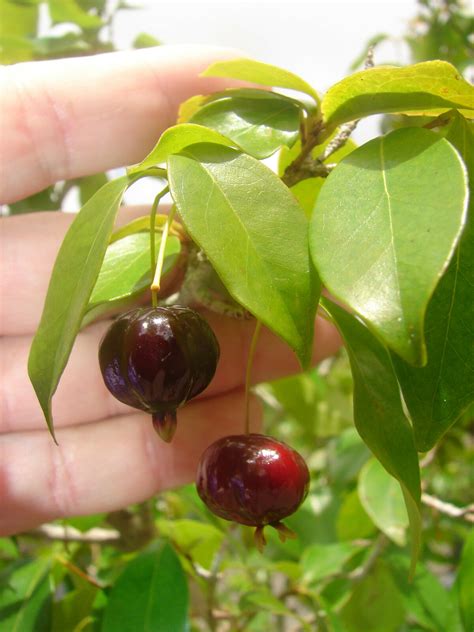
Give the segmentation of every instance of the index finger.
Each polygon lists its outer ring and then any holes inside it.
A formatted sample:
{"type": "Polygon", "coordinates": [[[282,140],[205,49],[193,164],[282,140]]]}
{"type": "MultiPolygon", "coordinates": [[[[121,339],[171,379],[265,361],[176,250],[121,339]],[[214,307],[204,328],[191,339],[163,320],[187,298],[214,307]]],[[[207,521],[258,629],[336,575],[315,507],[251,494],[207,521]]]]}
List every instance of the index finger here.
{"type": "Polygon", "coordinates": [[[142,50],[110,53],[88,57],[18,64],[1,68],[0,91],[2,95],[2,115],[0,119],[0,163],[5,165],[0,182],[0,203],[9,203],[41,190],[56,181],[84,176],[140,161],[153,146],[162,132],[175,122],[179,104],[192,95],[217,90],[230,83],[222,79],[200,78],[199,74],[214,60],[238,56],[235,50],[214,47],[192,46],[164,46],[142,50]]]}

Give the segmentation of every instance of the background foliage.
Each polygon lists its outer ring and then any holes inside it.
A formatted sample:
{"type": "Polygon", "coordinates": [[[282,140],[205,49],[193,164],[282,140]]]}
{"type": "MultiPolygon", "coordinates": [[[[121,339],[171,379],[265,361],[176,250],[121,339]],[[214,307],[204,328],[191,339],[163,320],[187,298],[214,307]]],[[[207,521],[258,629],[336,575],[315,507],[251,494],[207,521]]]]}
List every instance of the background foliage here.
{"type": "MultiPolygon", "coordinates": [[[[423,548],[413,581],[409,583],[410,558],[407,514],[400,486],[374,458],[354,428],[353,399],[360,396],[360,383],[354,387],[350,369],[350,347],[312,371],[256,387],[265,407],[265,431],[290,443],[306,458],[312,474],[310,493],[302,508],[287,521],[299,538],[282,544],[271,533],[264,557],[255,550],[250,529],[219,520],[204,507],[191,485],[117,512],[62,521],[10,538],[0,539],[0,631],[107,632],[145,630],[178,631],[182,630],[259,631],[273,625],[277,630],[314,630],[342,632],[468,631],[474,627],[473,598],[474,539],[468,525],[474,520],[470,490],[473,456],[473,409],[468,409],[432,449],[435,439],[420,431],[422,448],[431,448],[422,458],[423,548]]],[[[113,20],[117,12],[127,10],[125,3],[87,0],[62,1],[0,0],[2,63],[113,51],[113,20]],[[49,27],[39,28],[41,14],[49,27]]],[[[445,59],[466,71],[472,22],[457,1],[423,0],[406,36],[414,62],[430,59],[445,59]]],[[[58,184],[9,208],[10,214],[60,208],[66,194],[77,186],[83,203],[105,182],[106,174],[58,184]]],[[[384,131],[422,122],[421,118],[386,115],[382,123],[384,131]]],[[[191,123],[220,119],[225,102],[204,107],[191,123]]],[[[358,322],[338,314],[337,306],[325,305],[347,337],[358,322]]],[[[399,360],[399,378],[411,383],[408,365],[399,360]]],[[[366,348],[386,366],[382,351],[369,341],[366,348]]],[[[136,47],[158,43],[143,33],[135,41],[136,47]]],[[[398,414],[399,392],[393,395],[391,414],[398,414]]],[[[285,111],[291,121],[295,114],[290,98],[285,111]]],[[[238,94],[243,110],[252,94],[238,94]]],[[[304,207],[305,194],[303,182],[296,186],[304,207]]],[[[374,47],[387,36],[375,36],[374,47]]],[[[179,164],[174,165],[174,177],[179,178],[179,164]]],[[[444,285],[437,290],[443,300],[444,285]]],[[[391,380],[382,378],[387,389],[391,380]]]]}

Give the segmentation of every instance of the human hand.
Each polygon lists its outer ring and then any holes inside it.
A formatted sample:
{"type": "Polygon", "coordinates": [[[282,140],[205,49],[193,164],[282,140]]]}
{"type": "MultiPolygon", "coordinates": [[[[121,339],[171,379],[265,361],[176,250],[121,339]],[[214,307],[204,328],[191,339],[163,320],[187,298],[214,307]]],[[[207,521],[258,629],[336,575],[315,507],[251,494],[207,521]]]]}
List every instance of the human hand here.
{"type": "MultiPolygon", "coordinates": [[[[60,213],[42,213],[0,219],[1,232],[0,327],[1,374],[0,395],[0,534],[19,532],[59,517],[110,511],[144,500],[159,491],[192,481],[201,452],[220,436],[242,432],[244,416],[244,383],[247,354],[254,323],[205,314],[220,341],[221,357],[216,376],[206,391],[179,412],[178,430],[171,446],[157,439],[148,416],[116,401],[104,387],[97,359],[98,344],[109,322],[102,321],[85,328],[79,335],[53,403],[59,448],[51,439],[27,373],[27,356],[40,316],[49,278],[58,248],[74,216],[60,213]]],[[[179,103],[194,94],[214,91],[226,85],[221,80],[197,77],[214,60],[235,55],[232,51],[192,47],[162,47],[140,51],[5,67],[0,78],[3,105],[0,153],[4,170],[0,184],[0,199],[5,203],[26,197],[56,181],[87,175],[141,160],[167,126],[174,124],[179,103]]],[[[299,370],[294,354],[268,331],[261,331],[252,373],[255,382],[276,378],[299,370]]],[[[337,350],[339,338],[327,321],[317,320],[313,362],[317,362],[337,350]]],[[[124,208],[119,221],[126,222],[134,210],[124,208]]],[[[256,403],[252,422],[258,426],[259,411],[256,403]]]]}

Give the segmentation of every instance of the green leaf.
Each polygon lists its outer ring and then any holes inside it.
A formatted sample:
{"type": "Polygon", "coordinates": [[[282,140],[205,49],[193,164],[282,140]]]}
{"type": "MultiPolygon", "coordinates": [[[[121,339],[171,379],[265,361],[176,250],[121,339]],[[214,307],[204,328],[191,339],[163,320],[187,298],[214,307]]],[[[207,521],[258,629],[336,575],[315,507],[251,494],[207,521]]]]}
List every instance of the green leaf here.
{"type": "Polygon", "coordinates": [[[301,564],[303,571],[303,582],[307,584],[314,584],[331,576],[341,572],[346,563],[357,553],[361,551],[361,545],[346,542],[341,543],[327,544],[325,545],[315,544],[305,549],[301,559],[301,564]]]}
{"type": "Polygon", "coordinates": [[[343,619],[345,632],[397,632],[405,619],[403,602],[396,586],[386,565],[382,560],[378,560],[374,568],[369,575],[355,585],[349,600],[342,610],[341,615],[343,619]]]}
{"type": "Polygon", "coordinates": [[[70,22],[84,29],[95,29],[100,28],[103,24],[103,22],[99,16],[86,12],[79,6],[75,0],[48,0],[49,10],[53,24],[64,22],[70,22]]]}
{"type": "Polygon", "coordinates": [[[289,344],[297,354],[304,367],[310,362],[315,312],[319,292],[318,283],[311,271],[307,239],[307,222],[303,212],[287,188],[273,172],[254,158],[231,149],[212,145],[201,145],[188,148],[184,154],[169,156],[168,167],[170,189],[185,227],[193,239],[204,251],[232,297],[289,344]]]}
{"type": "Polygon", "coordinates": [[[425,365],[424,319],[427,304],[442,274],[449,263],[465,223],[467,206],[467,185],[464,165],[450,143],[429,130],[410,128],[397,130],[384,137],[375,139],[356,149],[340,163],[329,176],[318,198],[310,229],[310,244],[314,261],[322,280],[331,292],[365,319],[369,327],[391,348],[411,364],[425,365]]]}
{"type": "MultiPolygon", "coordinates": [[[[310,218],[313,212],[317,198],[326,180],[321,177],[304,179],[291,187],[291,191],[305,211],[308,218],[310,218]]],[[[301,150],[301,143],[298,142],[290,148],[282,147],[279,157],[278,170],[279,175],[283,176],[285,170],[299,154],[301,150]]],[[[356,148],[356,144],[349,138],[344,145],[330,156],[329,162],[334,164],[339,162],[356,148]]],[[[321,155],[328,143],[333,139],[335,134],[333,134],[329,139],[322,144],[316,146],[311,152],[311,156],[315,158],[321,155]]]]}
{"type": "Polygon", "coordinates": [[[460,612],[465,632],[471,632],[474,628],[474,529],[472,529],[465,542],[456,580],[460,612]]]}
{"type": "Polygon", "coordinates": [[[392,366],[388,352],[358,319],[326,299],[322,299],[322,305],[332,318],[342,335],[349,354],[354,384],[354,421],[359,434],[388,472],[399,481],[403,492],[411,529],[412,551],[412,573],[414,570],[420,547],[421,531],[420,503],[421,493],[418,457],[414,443],[413,431],[403,411],[398,384],[392,366]]]}
{"type": "Polygon", "coordinates": [[[345,498],[340,508],[337,520],[337,534],[339,539],[344,541],[370,537],[374,535],[375,531],[375,527],[372,521],[364,509],[359,499],[357,491],[353,490],[345,498]]]}
{"type": "Polygon", "coordinates": [[[399,546],[404,546],[406,542],[406,529],[408,525],[408,520],[402,491],[399,484],[382,466],[377,460],[371,459],[361,470],[358,482],[358,494],[363,507],[377,527],[399,546]]]}
{"type": "MultiPolygon", "coordinates": [[[[428,361],[424,368],[413,368],[394,355],[393,362],[414,429],[416,445],[419,451],[426,451],[432,448],[449,427],[456,421],[473,399],[474,361],[473,345],[474,335],[474,303],[472,299],[472,288],[474,284],[474,268],[472,254],[474,250],[474,204],[471,196],[467,222],[461,239],[448,268],[441,279],[427,308],[425,332],[428,361]]],[[[458,115],[451,125],[446,137],[459,151],[468,169],[470,180],[474,183],[474,135],[471,124],[458,115]]]]}
{"type": "Polygon", "coordinates": [[[224,537],[224,533],[213,525],[195,520],[185,519],[176,519],[170,520],[158,519],[157,526],[160,534],[168,538],[179,547],[178,550],[190,555],[195,562],[206,568],[210,568],[215,555],[222,543],[224,537]]]}
{"type": "Polygon", "coordinates": [[[139,49],[158,46],[163,42],[161,42],[153,36],[147,33],[140,33],[136,35],[132,45],[134,49],[139,49]]]}
{"type": "Polygon", "coordinates": [[[436,576],[431,573],[423,564],[419,563],[414,576],[411,580],[408,579],[409,559],[398,551],[394,550],[385,555],[389,564],[391,573],[395,581],[408,614],[426,629],[438,632],[445,632],[451,629],[447,623],[451,604],[450,596],[446,589],[442,586],[436,576]]]}
{"type": "Polygon", "coordinates": [[[132,174],[140,172],[146,169],[166,162],[169,156],[180,152],[188,146],[198,143],[211,143],[218,144],[230,147],[235,146],[235,143],[213,130],[203,126],[190,123],[185,123],[169,128],[164,132],[155,146],[142,162],[129,168],[127,173],[132,174]]]}
{"type": "Polygon", "coordinates": [[[94,601],[97,595],[98,589],[84,581],[84,585],[80,588],[69,592],[54,604],[51,632],[62,632],[69,631],[74,632],[77,627],[81,630],[81,624],[90,617],[94,601]]]}
{"type": "Polygon", "coordinates": [[[242,610],[247,610],[254,609],[256,605],[259,610],[266,610],[276,615],[291,616],[293,613],[289,607],[285,605],[284,601],[280,600],[269,591],[271,590],[266,590],[262,587],[260,590],[246,594],[241,599],[239,605],[242,610]]]}
{"type": "Polygon", "coordinates": [[[28,373],[45,416],[50,432],[54,438],[54,430],[51,406],[51,400],[67,362],[75,339],[80,327],[92,291],[96,282],[113,228],[115,218],[124,192],[132,180],[125,176],[108,183],[95,194],[76,216],[67,233],[57,256],[53,270],[40,323],[31,347],[28,363],[28,373]]]}
{"type": "Polygon", "coordinates": [[[317,103],[319,103],[319,97],[315,90],[304,80],[291,72],[269,64],[246,58],[233,59],[235,60],[215,62],[204,71],[201,76],[226,77],[250,82],[266,86],[277,87],[294,90],[307,94],[317,103]]]}
{"type": "Polygon", "coordinates": [[[450,109],[459,108],[472,115],[474,110],[474,89],[458,72],[451,64],[443,61],[428,61],[404,67],[380,66],[358,72],[347,77],[330,88],[323,98],[321,107],[327,130],[331,130],[343,123],[378,113],[401,113],[411,115],[419,115],[436,116],[450,109]]]}
{"type": "MultiPolygon", "coordinates": [[[[143,232],[130,235],[112,243],[108,246],[97,281],[90,297],[86,312],[95,309],[99,305],[107,304],[139,294],[151,284],[150,259],[150,234],[143,232]]],[[[169,237],[166,243],[162,277],[164,277],[172,268],[180,251],[180,241],[175,237],[169,237]]],[[[161,235],[157,234],[155,240],[157,249],[161,241],[161,235]]]]}
{"type": "Polygon", "coordinates": [[[225,97],[204,105],[190,118],[190,122],[212,128],[233,141],[246,152],[258,159],[262,159],[271,155],[283,145],[290,146],[294,144],[299,135],[300,117],[300,105],[292,99],[271,92],[258,90],[242,90],[233,95],[230,91],[225,97]]]}
{"type": "Polygon", "coordinates": [[[79,182],[79,186],[80,200],[82,206],[104,185],[109,181],[105,173],[97,174],[80,178],[79,182]]]}
{"type": "MultiPolygon", "coordinates": [[[[38,8],[37,3],[27,3],[23,5],[16,4],[8,0],[0,0],[0,37],[17,38],[26,42],[28,37],[36,35],[38,16],[38,8]]],[[[12,62],[17,60],[11,59],[12,62]]]]}
{"type": "Polygon", "coordinates": [[[188,591],[186,579],[177,555],[169,544],[161,542],[154,549],[140,554],[129,562],[115,583],[110,593],[102,624],[101,632],[152,632],[159,631],[188,632],[188,591]]]}
{"type": "Polygon", "coordinates": [[[23,560],[13,564],[11,568],[11,572],[7,574],[6,582],[2,582],[0,589],[0,632],[50,632],[52,592],[48,574],[50,563],[42,559],[31,562],[23,560]]]}

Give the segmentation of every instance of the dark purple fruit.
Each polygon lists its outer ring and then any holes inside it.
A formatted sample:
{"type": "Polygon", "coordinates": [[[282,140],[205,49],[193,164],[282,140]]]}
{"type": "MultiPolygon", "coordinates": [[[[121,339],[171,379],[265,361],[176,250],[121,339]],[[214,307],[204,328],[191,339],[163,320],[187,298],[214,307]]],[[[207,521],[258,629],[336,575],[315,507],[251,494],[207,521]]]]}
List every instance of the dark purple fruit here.
{"type": "Polygon", "coordinates": [[[295,536],[280,521],[295,512],[306,497],[309,485],[309,472],[305,462],[301,455],[284,443],[271,437],[259,434],[228,436],[220,439],[207,448],[200,460],[197,475],[197,490],[202,500],[214,514],[222,518],[243,524],[256,527],[255,538],[260,549],[265,543],[263,529],[267,524],[276,528],[282,538],[295,536]]]}
{"type": "Polygon", "coordinates": [[[103,338],[99,350],[99,360],[102,374],[107,388],[119,401],[152,414],[155,429],[165,441],[170,441],[176,428],[176,409],[205,389],[214,375],[219,357],[219,347],[216,337],[208,324],[197,312],[185,307],[174,306],[168,307],[136,308],[124,314],[114,321],[103,338]]]}

